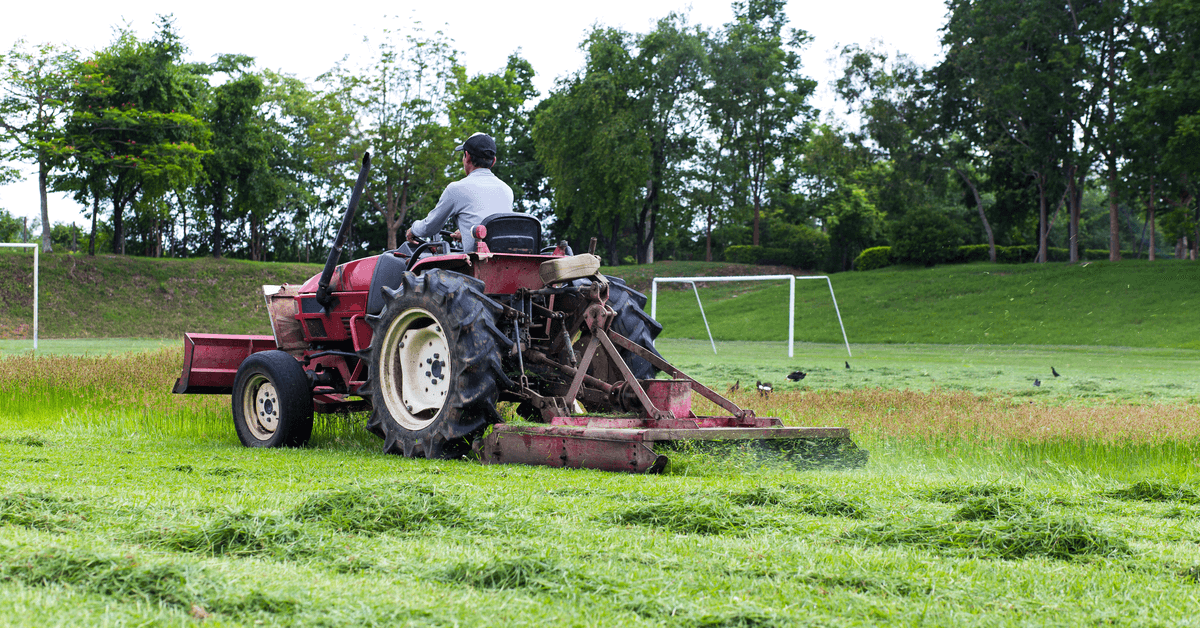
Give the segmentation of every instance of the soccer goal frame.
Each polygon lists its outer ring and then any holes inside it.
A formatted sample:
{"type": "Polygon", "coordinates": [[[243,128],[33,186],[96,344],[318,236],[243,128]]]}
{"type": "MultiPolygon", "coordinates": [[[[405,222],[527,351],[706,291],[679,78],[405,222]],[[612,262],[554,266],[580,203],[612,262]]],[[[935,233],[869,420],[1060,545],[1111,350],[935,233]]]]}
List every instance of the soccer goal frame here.
{"type": "Polygon", "coordinates": [[[692,277],[656,277],[652,279],[651,296],[651,317],[656,319],[658,283],[688,283],[692,285],[710,340],[714,353],[718,352],[698,293],[697,282],[718,282],[787,280],[789,284],[788,319],[788,357],[794,357],[794,321],[796,280],[818,280],[823,279],[827,282],[848,355],[853,358],[830,278],[825,276],[764,275],[754,276],[692,277]]]}
{"type": "Polygon", "coordinates": [[[39,270],[39,250],[40,244],[32,243],[0,243],[0,248],[32,248],[34,254],[33,277],[34,298],[33,301],[33,350],[36,352],[38,344],[38,307],[39,285],[38,268],[39,270]]]}

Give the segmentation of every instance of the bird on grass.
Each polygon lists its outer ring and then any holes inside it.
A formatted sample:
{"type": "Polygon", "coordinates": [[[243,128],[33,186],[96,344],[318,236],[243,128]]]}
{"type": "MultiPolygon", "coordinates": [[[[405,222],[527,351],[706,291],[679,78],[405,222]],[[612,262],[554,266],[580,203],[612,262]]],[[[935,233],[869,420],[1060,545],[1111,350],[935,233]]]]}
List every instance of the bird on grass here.
{"type": "Polygon", "coordinates": [[[763,397],[763,398],[767,398],[773,390],[773,386],[768,382],[756,381],[756,385],[759,395],[763,397]]]}
{"type": "Polygon", "coordinates": [[[738,391],[740,387],[740,379],[739,379],[731,386],[730,387],[728,391],[729,393],[733,393],[738,391]]]}
{"type": "Polygon", "coordinates": [[[1052,365],[1051,367],[1051,371],[1054,377],[1059,377],[1060,375],[1055,369],[1052,365]]]}
{"type": "Polygon", "coordinates": [[[846,369],[850,369],[851,368],[847,360],[845,363],[845,367],[846,369]]]}
{"type": "Polygon", "coordinates": [[[1041,381],[1038,379],[1036,377],[1033,383],[1034,386],[1039,386],[1041,385],[1041,381]]]}
{"type": "Polygon", "coordinates": [[[799,381],[804,379],[808,375],[801,371],[796,371],[786,376],[788,377],[786,378],[793,381],[799,381]]]}

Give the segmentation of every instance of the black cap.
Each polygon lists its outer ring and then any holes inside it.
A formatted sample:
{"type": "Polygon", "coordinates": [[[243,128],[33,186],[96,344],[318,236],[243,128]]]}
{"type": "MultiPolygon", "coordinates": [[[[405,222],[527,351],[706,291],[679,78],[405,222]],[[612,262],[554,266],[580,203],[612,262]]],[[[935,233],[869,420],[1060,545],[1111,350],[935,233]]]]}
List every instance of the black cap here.
{"type": "Polygon", "coordinates": [[[472,135],[461,145],[455,148],[455,151],[466,151],[475,157],[486,159],[492,159],[496,157],[496,145],[494,139],[490,136],[481,132],[477,132],[472,135]]]}

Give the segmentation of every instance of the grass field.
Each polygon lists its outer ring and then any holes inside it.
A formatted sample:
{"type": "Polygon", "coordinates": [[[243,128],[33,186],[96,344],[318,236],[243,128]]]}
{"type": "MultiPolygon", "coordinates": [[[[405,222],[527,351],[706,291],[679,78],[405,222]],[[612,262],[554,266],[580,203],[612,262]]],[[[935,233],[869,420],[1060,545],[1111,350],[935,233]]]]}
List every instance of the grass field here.
{"type": "MultiPolygon", "coordinates": [[[[833,276],[853,355],[847,355],[825,287],[798,286],[797,346],[787,357],[785,286],[705,285],[702,294],[718,343],[713,355],[690,290],[661,289],[658,316],[668,328],[657,347],[669,360],[714,387],[761,416],[779,416],[789,425],[845,425],[871,457],[862,469],[800,471],[752,454],[676,453],[663,476],[639,476],[382,456],[380,441],[363,430],[364,415],[321,416],[305,449],[249,450],[237,443],[227,397],[171,395],[179,369],[181,332],[268,333],[258,285],[307,279],[318,267],[237,262],[46,256],[40,351],[31,356],[17,258],[0,254],[0,625],[595,626],[746,627],[892,625],[972,626],[1199,625],[1200,593],[1200,353],[1190,299],[1200,267],[1186,262],[891,269],[833,276]],[[770,381],[777,390],[765,399],[752,392],[755,381],[770,381]],[[796,369],[808,374],[798,383],[783,378],[796,369]]],[[[671,263],[614,270],[642,288],[654,274],[717,275],[775,271],[727,264],[671,263]]]]}
{"type": "MultiPolygon", "coordinates": [[[[956,349],[861,346],[846,371],[837,345],[803,345],[791,361],[782,343],[721,343],[722,362],[707,359],[707,342],[665,341],[663,353],[716,384],[750,373],[732,362],[777,374],[801,359],[813,364],[805,381],[762,400],[743,390],[732,394],[739,403],[792,424],[846,425],[873,458],[862,470],[795,471],[751,457],[678,456],[662,477],[406,459],[379,454],[380,441],[361,430],[361,415],[320,420],[310,447],[296,450],[246,450],[236,443],[226,397],[174,396],[167,392],[178,372],[178,348],[101,355],[13,356],[1,358],[0,437],[0,618],[8,625],[411,625],[568,626],[1047,625],[1117,624],[1174,626],[1194,624],[1200,583],[1200,485],[1200,412],[1184,393],[1163,401],[1134,377],[1118,381],[1122,394],[1089,402],[1055,391],[1127,359],[1122,351],[1040,348],[1001,350],[955,360],[956,349]],[[920,364],[968,379],[971,369],[1015,370],[966,390],[922,385],[920,364]],[[1047,356],[1061,361],[1062,378],[1021,396],[1024,361],[1039,369],[1047,356]],[[877,383],[899,376],[911,378],[911,387],[880,388],[877,383]]],[[[1153,353],[1159,374],[1183,383],[1195,369],[1194,353],[1153,353]]]]}

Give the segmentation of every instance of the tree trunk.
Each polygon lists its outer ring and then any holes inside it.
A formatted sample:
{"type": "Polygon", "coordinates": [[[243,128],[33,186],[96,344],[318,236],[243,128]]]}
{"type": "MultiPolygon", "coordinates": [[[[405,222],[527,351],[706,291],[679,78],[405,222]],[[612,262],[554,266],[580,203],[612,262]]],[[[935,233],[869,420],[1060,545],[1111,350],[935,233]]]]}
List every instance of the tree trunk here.
{"type": "Polygon", "coordinates": [[[113,197],[113,252],[119,255],[124,255],[124,243],[123,212],[124,206],[117,197],[113,197]]]}
{"type": "Polygon", "coordinates": [[[1076,167],[1072,167],[1069,185],[1069,197],[1068,201],[1069,221],[1069,262],[1073,264],[1080,262],[1079,249],[1079,230],[1081,197],[1079,193],[1080,188],[1077,186],[1075,175],[1076,167]]]}
{"type": "Polygon", "coordinates": [[[39,185],[40,203],[42,223],[43,228],[42,235],[42,253],[52,253],[51,226],[48,211],[47,182],[49,167],[44,159],[39,159],[39,174],[38,181],[39,185]]]}
{"type": "Polygon", "coordinates": [[[989,248],[989,258],[991,263],[996,263],[996,247],[994,235],[991,227],[986,215],[982,198],[974,182],[968,177],[964,171],[959,168],[951,166],[955,171],[964,181],[972,192],[980,218],[988,240],[989,248]]]}
{"type": "Polygon", "coordinates": [[[1156,258],[1155,247],[1155,197],[1154,182],[1152,178],[1151,185],[1151,189],[1149,203],[1148,221],[1150,238],[1149,239],[1149,244],[1148,259],[1153,262],[1156,258]]]}
{"type": "Polygon", "coordinates": [[[706,248],[705,261],[712,262],[712,238],[711,234],[712,228],[712,207],[710,206],[706,208],[706,248]]]}
{"type": "Polygon", "coordinates": [[[93,197],[92,226],[89,241],[89,256],[95,256],[95,243],[97,232],[98,211],[100,196],[98,192],[94,192],[93,197]]]}
{"type": "Polygon", "coordinates": [[[218,186],[214,191],[213,214],[212,253],[214,258],[218,258],[222,257],[223,251],[223,214],[224,196],[222,187],[218,186]]]}
{"type": "MultiPolygon", "coordinates": [[[[1117,158],[1116,151],[1110,149],[1107,154],[1108,180],[1108,188],[1110,203],[1110,261],[1120,261],[1119,223],[1117,201],[1117,158]]],[[[1113,78],[1116,71],[1115,54],[1116,27],[1111,25],[1107,53],[1108,59],[1106,76],[1107,80],[1107,89],[1109,97],[1107,101],[1107,125],[1109,129],[1114,129],[1116,125],[1116,117],[1114,91],[1115,87],[1113,78]]]]}
{"type": "Polygon", "coordinates": [[[760,216],[761,200],[756,192],[754,200],[753,230],[752,233],[752,243],[754,246],[758,246],[760,242],[760,216]]]}
{"type": "Polygon", "coordinates": [[[1048,233],[1046,200],[1045,197],[1045,179],[1040,175],[1038,175],[1039,205],[1038,247],[1037,262],[1044,263],[1048,262],[1047,237],[1048,233]]]}
{"type": "Polygon", "coordinates": [[[1116,182],[1116,158],[1115,151],[1110,151],[1108,157],[1109,179],[1109,188],[1108,192],[1110,204],[1109,210],[1110,224],[1110,242],[1109,261],[1120,261],[1119,223],[1116,182]]]}

